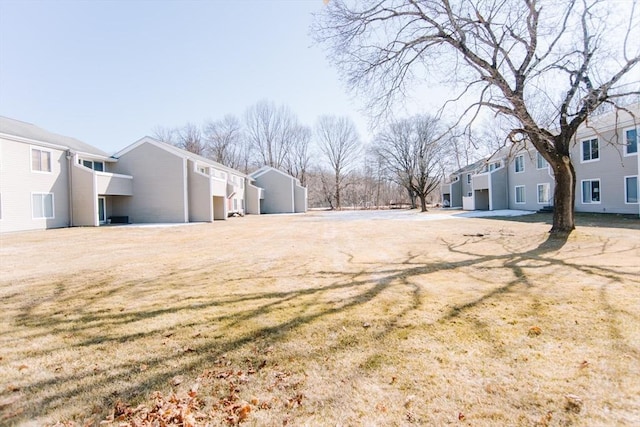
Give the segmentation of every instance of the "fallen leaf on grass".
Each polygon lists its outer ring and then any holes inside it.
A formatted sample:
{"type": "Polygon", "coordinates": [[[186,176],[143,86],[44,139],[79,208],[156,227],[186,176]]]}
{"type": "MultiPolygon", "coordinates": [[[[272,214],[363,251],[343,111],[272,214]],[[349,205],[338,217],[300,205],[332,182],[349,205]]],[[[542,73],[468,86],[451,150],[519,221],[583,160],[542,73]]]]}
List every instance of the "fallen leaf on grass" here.
{"type": "Polygon", "coordinates": [[[580,366],[578,366],[582,369],[585,368],[589,366],[589,362],[585,360],[583,360],[580,364],[580,366]]]}
{"type": "Polygon", "coordinates": [[[578,413],[582,410],[583,402],[581,398],[579,396],[571,394],[568,394],[564,396],[567,401],[565,405],[566,410],[571,412],[578,413]]]}
{"type": "Polygon", "coordinates": [[[459,412],[458,416],[458,420],[463,421],[464,421],[466,417],[465,416],[463,413],[459,412]]]}
{"type": "Polygon", "coordinates": [[[176,386],[180,385],[183,381],[184,380],[182,376],[176,376],[172,378],[170,382],[171,382],[171,385],[176,386]]]}
{"type": "Polygon", "coordinates": [[[18,369],[20,371],[27,369],[28,369],[28,366],[24,364],[23,364],[19,366],[18,369]]]}
{"type": "Polygon", "coordinates": [[[528,333],[529,336],[537,336],[541,335],[542,331],[540,327],[536,326],[533,326],[529,328],[528,333]]]}

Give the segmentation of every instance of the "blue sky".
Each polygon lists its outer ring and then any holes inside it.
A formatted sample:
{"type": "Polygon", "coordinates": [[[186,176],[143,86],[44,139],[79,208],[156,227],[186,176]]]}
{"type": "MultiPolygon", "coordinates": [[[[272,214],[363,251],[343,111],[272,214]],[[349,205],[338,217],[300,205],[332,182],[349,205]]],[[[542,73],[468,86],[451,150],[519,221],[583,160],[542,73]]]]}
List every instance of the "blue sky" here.
{"type": "Polygon", "coordinates": [[[348,115],[354,120],[364,140],[368,139],[367,119],[359,110],[362,104],[352,99],[328,62],[321,47],[314,44],[308,33],[313,14],[324,7],[322,0],[156,1],[0,0],[0,115],[30,122],[51,131],[76,138],[112,153],[151,133],[155,126],[180,126],[189,121],[200,125],[204,120],[222,118],[227,112],[242,116],[246,108],[263,99],[288,105],[304,124],[312,126],[321,114],[348,115]]]}

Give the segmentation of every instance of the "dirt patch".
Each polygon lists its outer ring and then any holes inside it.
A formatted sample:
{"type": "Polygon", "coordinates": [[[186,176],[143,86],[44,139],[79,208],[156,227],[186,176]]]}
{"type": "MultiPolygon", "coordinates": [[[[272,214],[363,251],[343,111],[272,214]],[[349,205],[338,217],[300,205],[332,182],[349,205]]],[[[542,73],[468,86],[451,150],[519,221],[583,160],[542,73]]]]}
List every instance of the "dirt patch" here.
{"type": "Polygon", "coordinates": [[[631,219],[618,227],[602,228],[592,218],[566,240],[549,240],[544,216],[530,215],[524,221],[468,218],[425,221],[365,218],[335,221],[326,213],[291,216],[250,216],[217,223],[165,228],[77,228],[3,235],[1,239],[0,320],[0,424],[108,424],[135,423],[146,417],[162,417],[175,409],[185,424],[330,425],[388,425],[461,423],[475,425],[637,425],[640,369],[640,226],[631,219]]]}

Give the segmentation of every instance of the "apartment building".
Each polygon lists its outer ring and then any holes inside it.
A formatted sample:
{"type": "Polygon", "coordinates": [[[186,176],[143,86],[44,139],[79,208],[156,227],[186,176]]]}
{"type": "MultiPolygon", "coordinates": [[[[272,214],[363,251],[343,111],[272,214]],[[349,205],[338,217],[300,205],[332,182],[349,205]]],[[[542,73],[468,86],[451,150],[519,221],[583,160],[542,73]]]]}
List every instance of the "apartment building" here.
{"type": "MultiPolygon", "coordinates": [[[[31,124],[0,116],[0,232],[5,232],[77,226],[97,226],[109,223],[167,223],[210,222],[227,219],[231,215],[270,213],[265,207],[277,204],[281,194],[291,191],[294,178],[278,171],[287,180],[266,180],[270,187],[268,192],[256,185],[254,178],[206,158],[149,137],[142,138],[112,156],[77,139],[52,133],[31,124]]],[[[306,189],[293,186],[298,195],[304,190],[304,211],[300,207],[296,212],[306,211],[306,189]]]]}
{"type": "MultiPolygon", "coordinates": [[[[594,116],[581,125],[575,136],[575,140],[570,152],[577,178],[575,207],[576,212],[640,214],[640,206],[638,202],[640,160],[638,154],[638,134],[640,127],[640,106],[636,104],[624,110],[614,111],[594,116]]],[[[442,186],[453,205],[456,180],[464,179],[465,186],[462,193],[462,208],[470,210],[487,210],[508,209],[535,210],[552,208],[555,185],[553,172],[543,157],[531,146],[522,145],[515,147],[506,147],[491,157],[482,161],[481,167],[477,164],[469,166],[465,176],[453,174],[442,186]]]]}

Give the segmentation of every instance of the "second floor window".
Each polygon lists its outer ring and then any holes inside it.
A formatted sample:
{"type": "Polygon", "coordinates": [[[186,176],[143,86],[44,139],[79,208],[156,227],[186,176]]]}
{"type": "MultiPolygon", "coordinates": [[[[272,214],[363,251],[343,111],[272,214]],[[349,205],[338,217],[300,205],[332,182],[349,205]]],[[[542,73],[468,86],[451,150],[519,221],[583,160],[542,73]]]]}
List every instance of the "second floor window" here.
{"type": "Polygon", "coordinates": [[[470,184],[471,182],[471,174],[467,174],[467,183],[470,184]]]}
{"type": "Polygon", "coordinates": [[[599,146],[598,139],[597,138],[593,139],[582,141],[582,162],[589,161],[599,160],[599,146]]]}
{"type": "Polygon", "coordinates": [[[32,171],[47,172],[52,172],[51,163],[51,152],[38,149],[31,149],[31,167],[32,171]]]}
{"type": "Polygon", "coordinates": [[[635,129],[630,129],[625,132],[625,154],[629,155],[630,154],[637,154],[638,150],[638,128],[633,128],[635,129]]]}
{"type": "Polygon", "coordinates": [[[537,169],[543,169],[547,167],[548,165],[547,161],[544,158],[538,151],[536,157],[537,169]]]}
{"type": "Polygon", "coordinates": [[[520,155],[515,158],[515,172],[517,173],[524,172],[524,155],[520,155]]]}

